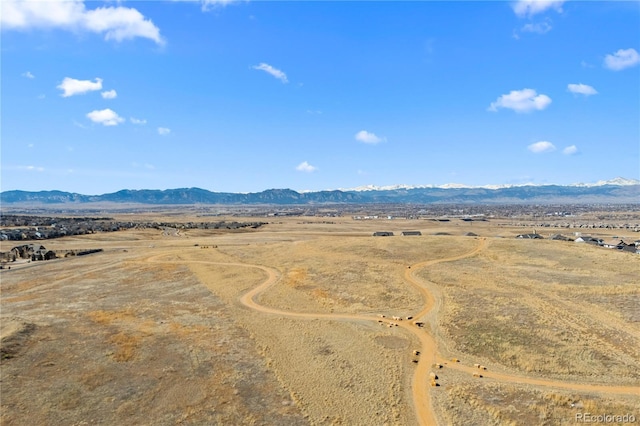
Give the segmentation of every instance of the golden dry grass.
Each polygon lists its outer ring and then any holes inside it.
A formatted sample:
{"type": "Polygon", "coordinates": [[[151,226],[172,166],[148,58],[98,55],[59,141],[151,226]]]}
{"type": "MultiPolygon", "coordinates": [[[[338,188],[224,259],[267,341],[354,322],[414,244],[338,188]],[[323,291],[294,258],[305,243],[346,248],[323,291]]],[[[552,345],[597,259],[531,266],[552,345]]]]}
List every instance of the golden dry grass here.
{"type": "Polygon", "coordinates": [[[439,325],[455,350],[467,353],[484,361],[532,374],[574,380],[584,380],[596,383],[638,383],[640,378],[640,328],[636,318],[638,305],[632,301],[640,299],[640,292],[636,280],[640,264],[635,255],[553,241],[494,240],[486,251],[476,258],[462,260],[451,265],[438,265],[423,272],[424,278],[441,285],[444,301],[444,310],[439,325]]]}
{"type": "MultiPolygon", "coordinates": [[[[411,390],[417,338],[403,329],[383,327],[374,320],[298,319],[252,311],[239,302],[240,297],[266,279],[264,270],[241,265],[262,265],[277,270],[280,280],[255,300],[263,306],[294,313],[407,317],[423,308],[423,296],[403,278],[409,265],[458,255],[472,249],[479,241],[462,235],[469,230],[487,238],[488,247],[475,257],[428,266],[416,273],[436,299],[422,332],[435,334],[443,358],[461,358],[460,369],[478,362],[506,374],[580,384],[638,384],[640,367],[640,292],[637,286],[640,257],[561,241],[523,241],[495,236],[513,236],[523,229],[496,226],[493,222],[469,224],[406,220],[367,222],[335,217],[330,224],[320,219],[278,218],[278,222],[250,232],[188,231],[177,237],[150,230],[97,234],[45,242],[48,249],[105,248],[102,254],[33,264],[1,273],[1,318],[38,325],[19,341],[3,335],[3,345],[11,343],[16,355],[2,363],[3,399],[2,424],[78,423],[95,417],[105,423],[282,424],[416,424],[411,390]],[[396,237],[372,238],[375,230],[392,230],[396,237]],[[423,237],[400,237],[401,230],[421,230],[423,237]]],[[[572,398],[594,413],[638,410],[640,398],[561,391],[542,385],[502,383],[497,379],[478,379],[450,364],[438,371],[438,387],[431,390],[436,418],[443,424],[564,424],[576,413],[566,406],[572,398]]]]}

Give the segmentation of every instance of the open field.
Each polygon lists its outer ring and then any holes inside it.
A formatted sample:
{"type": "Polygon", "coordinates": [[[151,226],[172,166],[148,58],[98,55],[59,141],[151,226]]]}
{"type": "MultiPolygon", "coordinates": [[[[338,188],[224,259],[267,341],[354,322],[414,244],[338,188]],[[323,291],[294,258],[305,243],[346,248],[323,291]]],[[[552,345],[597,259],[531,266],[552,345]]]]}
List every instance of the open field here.
{"type": "MultiPolygon", "coordinates": [[[[232,231],[196,229],[172,233],[151,229],[100,233],[42,241],[49,250],[101,248],[105,251],[87,256],[18,264],[0,271],[1,399],[3,425],[42,424],[238,424],[290,425],[573,424],[577,413],[633,415],[640,420],[640,256],[571,242],[515,239],[523,227],[500,226],[496,221],[479,222],[414,220],[355,221],[350,218],[277,218],[259,229],[232,231]],[[371,237],[373,231],[394,231],[394,237],[371,237]],[[399,236],[405,230],[420,230],[423,236],[399,236]],[[431,386],[430,372],[437,375],[437,386],[431,386]]],[[[618,236],[621,231],[602,229],[599,236],[618,236]]],[[[17,244],[2,240],[0,250],[5,252],[17,244]]],[[[193,218],[170,216],[174,222],[193,218]]],[[[154,221],[164,219],[149,212],[154,221]]]]}

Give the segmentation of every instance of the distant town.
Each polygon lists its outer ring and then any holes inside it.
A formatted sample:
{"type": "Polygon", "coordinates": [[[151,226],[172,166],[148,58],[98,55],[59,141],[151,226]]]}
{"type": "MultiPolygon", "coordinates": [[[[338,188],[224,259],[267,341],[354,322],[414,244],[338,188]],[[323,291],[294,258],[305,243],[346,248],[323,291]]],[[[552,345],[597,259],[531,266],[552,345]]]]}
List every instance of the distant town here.
{"type": "MultiPolygon", "coordinates": [[[[91,216],[70,216],[80,213],[88,214],[87,209],[47,209],[48,215],[42,217],[40,209],[23,209],[23,214],[0,214],[0,241],[37,241],[70,236],[122,231],[132,229],[158,229],[168,236],[190,229],[228,230],[256,229],[270,223],[263,221],[210,220],[219,217],[264,217],[274,222],[279,217],[317,217],[326,218],[347,217],[355,221],[425,220],[443,223],[464,223],[471,226],[475,222],[489,222],[498,227],[523,227],[528,231],[516,236],[521,239],[547,239],[582,243],[634,253],[640,253],[640,239],[625,237],[604,238],[597,235],[597,231],[617,229],[629,232],[640,232],[640,204],[616,205],[504,205],[500,206],[440,205],[423,206],[402,204],[354,205],[293,206],[190,206],[182,210],[196,217],[202,217],[203,221],[167,222],[140,220],[124,221],[101,215],[91,216]],[[565,229],[565,233],[549,231],[565,229]],[[69,216],[51,216],[62,213],[69,216]]],[[[8,252],[0,253],[0,260],[5,263],[23,259],[34,261],[89,254],[97,251],[79,250],[50,251],[37,242],[15,246],[8,252]]],[[[175,210],[175,206],[156,206],[151,209],[147,206],[144,211],[166,212],[175,210]]],[[[140,213],[141,208],[121,208],[117,208],[117,213],[140,213]]],[[[393,232],[379,230],[372,236],[394,236],[393,232]]],[[[402,236],[421,235],[419,231],[402,231],[402,236]]],[[[90,213],[110,213],[105,209],[96,211],[89,210],[90,213]]],[[[14,207],[13,213],[21,210],[14,207]]],[[[334,223],[329,220],[321,223],[334,223]]]]}
{"type": "Polygon", "coordinates": [[[23,240],[39,240],[57,238],[68,236],[91,234],[99,232],[112,232],[130,229],[141,229],[150,228],[162,230],[167,228],[174,229],[226,229],[257,228],[265,224],[264,222],[247,222],[241,223],[233,221],[229,222],[224,221],[216,222],[187,222],[183,223],[135,221],[125,222],[103,217],[83,217],[79,218],[65,217],[55,218],[51,217],[9,215],[2,215],[0,219],[0,240],[18,241],[23,240]]]}

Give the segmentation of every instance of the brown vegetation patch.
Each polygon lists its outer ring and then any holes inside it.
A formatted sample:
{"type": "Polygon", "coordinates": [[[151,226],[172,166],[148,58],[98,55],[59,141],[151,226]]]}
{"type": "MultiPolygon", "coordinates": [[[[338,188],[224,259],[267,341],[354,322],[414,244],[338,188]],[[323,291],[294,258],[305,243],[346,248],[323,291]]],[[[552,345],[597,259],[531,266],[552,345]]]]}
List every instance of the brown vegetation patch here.
{"type": "Polygon", "coordinates": [[[112,357],[118,362],[123,362],[130,361],[136,354],[137,349],[140,344],[142,337],[138,335],[125,334],[123,331],[110,337],[108,341],[116,346],[116,350],[112,357]]]}
{"type": "Polygon", "coordinates": [[[476,382],[476,383],[455,384],[447,388],[445,393],[439,394],[438,398],[446,409],[443,414],[446,423],[453,425],[484,424],[489,425],[532,425],[551,426],[576,423],[576,413],[589,413],[593,415],[614,414],[620,415],[637,413],[637,405],[630,399],[615,399],[586,394],[533,389],[523,386],[476,382]]]}
{"type": "Polygon", "coordinates": [[[4,361],[16,357],[28,343],[30,337],[36,329],[36,324],[25,322],[19,319],[7,319],[2,319],[2,337],[0,341],[0,361],[4,361]]]}
{"type": "Polygon", "coordinates": [[[298,288],[304,286],[308,275],[308,272],[306,268],[294,268],[288,272],[284,281],[285,285],[287,285],[293,288],[298,288]]]}
{"type": "Polygon", "coordinates": [[[131,307],[124,310],[114,311],[109,311],[101,310],[88,312],[86,315],[93,321],[99,324],[104,325],[109,325],[115,321],[131,321],[135,319],[134,311],[131,307]]]}

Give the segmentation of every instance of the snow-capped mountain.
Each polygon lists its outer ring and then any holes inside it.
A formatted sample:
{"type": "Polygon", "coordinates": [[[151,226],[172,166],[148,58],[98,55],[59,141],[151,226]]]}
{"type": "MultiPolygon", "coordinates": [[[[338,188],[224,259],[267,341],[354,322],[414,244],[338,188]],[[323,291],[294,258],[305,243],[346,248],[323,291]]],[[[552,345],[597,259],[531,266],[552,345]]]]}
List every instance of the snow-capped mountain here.
{"type": "Polygon", "coordinates": [[[339,188],[338,191],[352,192],[375,191],[388,191],[437,188],[442,189],[472,189],[476,188],[497,190],[501,189],[534,186],[548,186],[552,185],[578,187],[594,187],[610,185],[611,186],[623,186],[640,185],[640,180],[617,177],[610,180],[601,180],[594,183],[576,183],[567,185],[551,184],[538,184],[532,183],[510,184],[499,184],[475,186],[456,183],[450,183],[439,185],[425,184],[427,185],[409,185],[403,184],[382,186],[370,185],[361,186],[353,188],[339,188]]]}
{"type": "Polygon", "coordinates": [[[640,181],[631,179],[617,178],[609,181],[601,181],[591,184],[559,185],[536,185],[532,184],[506,185],[469,186],[458,184],[409,186],[410,185],[397,185],[382,187],[368,186],[345,190],[299,192],[289,189],[271,189],[256,193],[220,193],[198,188],[187,188],[160,190],[122,190],[114,193],[98,195],[86,195],[56,191],[29,192],[25,191],[6,191],[0,193],[0,204],[4,205],[17,203],[44,204],[76,204],[102,202],[116,203],[165,204],[233,204],[237,205],[258,204],[289,205],[316,204],[420,204],[443,203],[455,204],[462,203],[487,204],[548,203],[619,203],[640,203],[640,181]]]}
{"type": "Polygon", "coordinates": [[[588,187],[593,187],[609,185],[617,186],[621,186],[640,185],[640,180],[623,178],[621,177],[617,177],[610,180],[601,180],[594,183],[578,183],[567,186],[588,187]]]}

